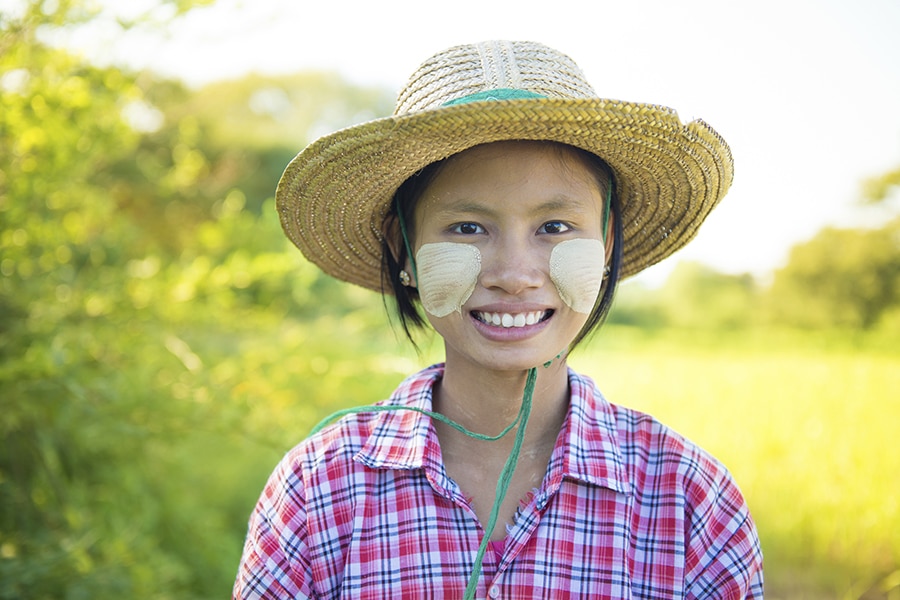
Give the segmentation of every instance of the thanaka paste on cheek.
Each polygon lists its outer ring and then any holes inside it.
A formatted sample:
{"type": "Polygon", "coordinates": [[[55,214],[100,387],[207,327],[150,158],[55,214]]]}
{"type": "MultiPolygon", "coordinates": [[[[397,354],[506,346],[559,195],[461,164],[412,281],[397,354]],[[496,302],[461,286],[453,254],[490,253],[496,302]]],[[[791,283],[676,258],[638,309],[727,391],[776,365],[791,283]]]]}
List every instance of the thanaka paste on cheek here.
{"type": "Polygon", "coordinates": [[[475,245],[448,242],[424,244],[416,255],[417,284],[422,305],[427,312],[436,317],[444,317],[455,311],[459,312],[474,290],[481,268],[481,253],[475,245]]]}
{"type": "Polygon", "coordinates": [[[605,262],[605,246],[602,241],[595,239],[572,239],[557,244],[552,250],[550,260],[550,277],[564,303],[577,313],[589,314],[593,308],[602,285],[605,262]]]}

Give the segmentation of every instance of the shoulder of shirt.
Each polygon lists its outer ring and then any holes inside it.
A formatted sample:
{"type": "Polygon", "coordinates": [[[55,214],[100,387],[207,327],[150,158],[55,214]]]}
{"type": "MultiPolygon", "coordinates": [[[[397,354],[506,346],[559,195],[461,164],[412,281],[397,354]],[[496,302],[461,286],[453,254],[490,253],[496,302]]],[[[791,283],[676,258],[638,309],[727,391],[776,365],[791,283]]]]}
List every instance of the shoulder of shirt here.
{"type": "MultiPolygon", "coordinates": [[[[384,422],[385,406],[415,406],[423,408],[420,404],[423,393],[430,391],[434,381],[442,376],[443,364],[436,364],[414,373],[403,380],[389,398],[370,405],[354,407],[354,411],[344,415],[303,440],[289,450],[281,462],[282,466],[294,471],[301,470],[315,470],[324,464],[338,460],[352,460],[360,451],[370,437],[384,422]]],[[[398,411],[410,416],[411,411],[398,411]]]]}
{"type": "Polygon", "coordinates": [[[614,437],[626,469],[633,484],[638,474],[672,475],[686,487],[696,483],[704,487],[716,486],[721,484],[730,485],[731,475],[724,464],[699,445],[647,413],[610,402],[605,398],[591,378],[572,372],[569,379],[584,385],[584,393],[593,392],[593,400],[598,411],[604,414],[604,419],[614,427],[614,437]]]}

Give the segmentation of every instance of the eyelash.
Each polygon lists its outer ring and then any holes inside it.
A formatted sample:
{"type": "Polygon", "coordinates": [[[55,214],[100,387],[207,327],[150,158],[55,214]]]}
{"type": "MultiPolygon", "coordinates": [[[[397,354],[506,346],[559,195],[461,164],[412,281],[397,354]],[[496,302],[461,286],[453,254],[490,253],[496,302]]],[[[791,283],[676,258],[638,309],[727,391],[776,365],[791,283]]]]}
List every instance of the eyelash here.
{"type": "Polygon", "coordinates": [[[476,223],[470,222],[465,222],[454,225],[451,229],[452,232],[464,235],[473,235],[477,233],[484,233],[484,228],[476,223]],[[478,229],[479,231],[471,232],[465,232],[461,230],[465,227],[473,227],[478,229]]]}
{"type": "MultiPolygon", "coordinates": [[[[572,229],[569,225],[562,221],[548,221],[539,227],[538,232],[550,235],[556,235],[568,232],[572,229]],[[555,226],[559,231],[547,231],[548,226],[555,226]]],[[[464,235],[474,235],[480,233],[484,233],[484,228],[479,224],[471,222],[465,222],[454,225],[451,229],[452,232],[464,235]],[[470,228],[477,228],[477,231],[463,231],[463,228],[470,228]]]]}
{"type": "Polygon", "coordinates": [[[545,233],[551,235],[556,235],[560,234],[565,233],[572,230],[571,226],[562,221],[549,221],[540,226],[539,231],[541,230],[545,233]],[[546,228],[551,225],[559,226],[560,231],[546,231],[546,228]]]}

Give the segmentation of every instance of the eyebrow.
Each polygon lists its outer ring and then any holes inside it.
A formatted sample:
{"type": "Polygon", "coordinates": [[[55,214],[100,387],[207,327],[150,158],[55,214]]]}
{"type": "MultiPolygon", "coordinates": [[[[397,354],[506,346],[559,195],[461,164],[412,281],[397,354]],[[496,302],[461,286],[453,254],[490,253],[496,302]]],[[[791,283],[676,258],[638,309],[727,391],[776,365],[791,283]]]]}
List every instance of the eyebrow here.
{"type": "Polygon", "coordinates": [[[466,214],[472,213],[490,215],[496,212],[484,204],[473,200],[463,200],[437,208],[434,212],[441,215],[466,214]]]}
{"type": "MultiPolygon", "coordinates": [[[[489,216],[493,216],[496,211],[479,201],[466,199],[455,202],[450,205],[439,208],[434,211],[435,215],[452,217],[454,215],[473,214],[489,216]]],[[[589,208],[588,204],[570,196],[559,194],[541,203],[534,208],[534,212],[539,214],[564,210],[582,210],[589,208]]]]}
{"type": "Polygon", "coordinates": [[[581,209],[585,208],[585,202],[584,202],[572,197],[563,195],[558,195],[544,202],[537,206],[536,210],[540,212],[550,212],[575,208],[577,209],[581,209]]]}

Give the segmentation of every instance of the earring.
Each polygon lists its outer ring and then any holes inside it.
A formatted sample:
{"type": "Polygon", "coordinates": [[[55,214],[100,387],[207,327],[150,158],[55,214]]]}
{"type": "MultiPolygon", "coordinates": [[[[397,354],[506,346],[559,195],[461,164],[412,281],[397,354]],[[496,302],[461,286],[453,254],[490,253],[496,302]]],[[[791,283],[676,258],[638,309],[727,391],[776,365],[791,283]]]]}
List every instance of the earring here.
{"type": "Polygon", "coordinates": [[[609,276],[611,269],[610,265],[606,265],[604,268],[602,278],[605,279],[609,276]]]}
{"type": "Polygon", "coordinates": [[[402,285],[406,287],[410,286],[411,281],[409,274],[404,270],[399,271],[399,278],[402,285]]]}

